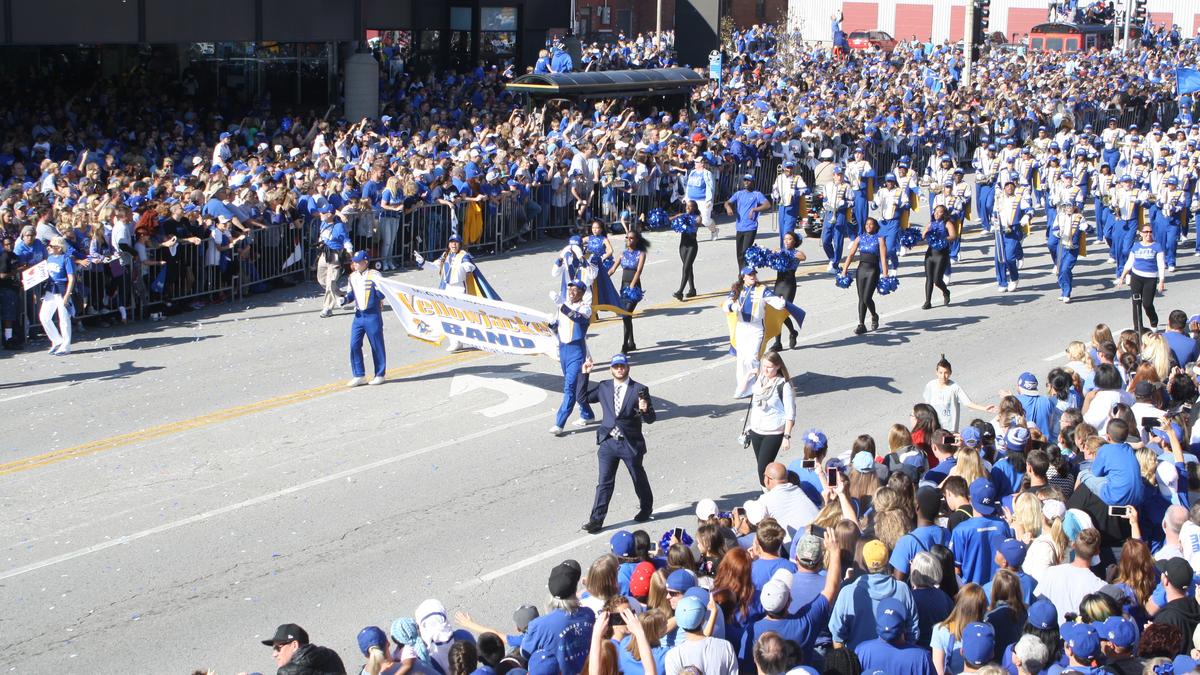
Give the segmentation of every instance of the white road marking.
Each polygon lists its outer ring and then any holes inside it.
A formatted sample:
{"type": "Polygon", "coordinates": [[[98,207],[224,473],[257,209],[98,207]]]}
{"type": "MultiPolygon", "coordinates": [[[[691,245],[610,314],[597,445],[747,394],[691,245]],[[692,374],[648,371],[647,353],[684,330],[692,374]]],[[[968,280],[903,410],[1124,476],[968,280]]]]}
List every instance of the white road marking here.
{"type": "Polygon", "coordinates": [[[71,383],[47,389],[21,394],[14,396],[0,399],[0,403],[3,403],[30,397],[62,390],[75,385],[71,383]]]}
{"type": "Polygon", "coordinates": [[[451,382],[449,394],[451,397],[479,389],[493,390],[504,395],[505,399],[502,403],[477,410],[486,417],[494,418],[536,405],[545,400],[547,396],[546,390],[511,379],[495,377],[485,377],[466,374],[454,375],[451,382]]]}
{"type": "MultiPolygon", "coordinates": [[[[37,562],[0,572],[0,581],[16,577],[158,534],[167,532],[272,501],[276,499],[347,478],[461,443],[475,440],[527,423],[546,419],[546,413],[538,413],[459,437],[445,440],[426,447],[375,461],[252,498],[129,534],[37,562]]],[[[681,379],[697,372],[711,370],[733,362],[733,357],[723,357],[703,366],[688,368],[678,373],[645,383],[649,386],[656,386],[681,379]]],[[[858,324],[850,323],[806,336],[806,342],[846,331],[858,324]]],[[[958,297],[968,296],[990,288],[991,284],[982,282],[976,286],[959,292],[958,297]]],[[[891,317],[919,309],[921,305],[916,304],[881,315],[891,317]]]]}
{"type": "Polygon", "coordinates": [[[1048,362],[1062,359],[1066,357],[1065,351],[1061,350],[1043,359],[1044,362],[1048,362]]]}

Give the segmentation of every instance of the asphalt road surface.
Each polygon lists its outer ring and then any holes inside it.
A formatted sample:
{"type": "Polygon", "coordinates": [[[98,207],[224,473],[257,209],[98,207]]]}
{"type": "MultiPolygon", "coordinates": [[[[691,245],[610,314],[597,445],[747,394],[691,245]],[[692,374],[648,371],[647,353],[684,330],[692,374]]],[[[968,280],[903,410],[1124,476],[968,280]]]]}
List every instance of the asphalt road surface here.
{"type": "MultiPolygon", "coordinates": [[[[4,420],[0,489],[0,667],[14,673],[101,672],[274,671],[268,648],[259,644],[282,622],[299,622],[317,643],[336,648],[351,669],[361,663],[354,637],[363,625],[387,626],[430,596],[485,623],[509,630],[511,611],[524,602],[543,604],[548,570],[565,557],[588,563],[606,549],[611,530],[630,525],[637,506],[627,475],[619,475],[606,532],[590,537],[579,530],[590,509],[596,476],[594,431],[575,430],[560,439],[548,435],[562,382],[556,361],[466,352],[452,355],[406,337],[394,317],[385,318],[390,371],[387,385],[347,390],[349,313],[320,320],[318,288],[313,284],[168,321],[81,333],[69,359],[25,352],[0,359],[0,413],[4,420]]],[[[1071,339],[1085,339],[1098,321],[1124,328],[1132,321],[1128,291],[1112,288],[1106,252],[1096,249],[1079,263],[1074,303],[1061,305],[1039,222],[1028,245],[1020,290],[1002,295],[995,289],[989,245],[973,228],[952,278],[952,305],[924,311],[921,253],[901,259],[899,291],[879,298],[880,330],[855,337],[855,293],[836,288],[822,261],[803,265],[797,302],[809,312],[798,349],[784,354],[800,395],[797,428],[821,427],[839,452],[864,431],[883,443],[890,423],[904,422],[943,352],[955,365],[955,378],[979,402],[991,402],[1026,369],[1043,379],[1071,339]]],[[[732,399],[734,373],[718,299],[736,276],[731,224],[718,241],[702,243],[696,270],[703,296],[680,304],[671,297],[680,276],[676,234],[653,233],[631,376],[650,387],[659,421],[647,429],[647,467],[657,500],[653,536],[675,525],[694,526],[693,503],[711,496],[725,509],[759,493],[753,457],[735,443],[745,407],[732,399]]],[[[507,301],[550,311],[548,268],[563,241],[552,240],[479,262],[507,301]]],[[[1200,297],[1199,261],[1188,254],[1157,304],[1162,317],[1179,302],[1200,297]]],[[[594,327],[590,350],[602,361],[621,346],[621,324],[611,318],[594,327]]],[[[433,285],[433,274],[409,271],[392,278],[433,285]]],[[[775,245],[773,215],[763,225],[764,244],[775,245]]],[[[820,261],[820,242],[806,241],[802,250],[820,261]]]]}

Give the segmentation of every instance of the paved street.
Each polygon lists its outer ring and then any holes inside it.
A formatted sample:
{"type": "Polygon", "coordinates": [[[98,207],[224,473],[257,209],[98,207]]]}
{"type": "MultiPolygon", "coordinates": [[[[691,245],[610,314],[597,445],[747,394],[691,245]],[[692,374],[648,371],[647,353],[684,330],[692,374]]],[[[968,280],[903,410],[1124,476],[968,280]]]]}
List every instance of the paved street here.
{"type": "MultiPolygon", "coordinates": [[[[512,610],[523,602],[543,603],[548,569],[564,557],[589,561],[605,549],[611,530],[629,523],[637,507],[627,475],[620,474],[606,532],[591,537],[579,531],[591,504],[596,472],[594,432],[587,428],[556,439],[548,434],[562,381],[556,361],[470,353],[451,354],[405,337],[394,317],[386,318],[389,383],[347,390],[349,313],[320,320],[318,288],[313,284],[248,300],[220,315],[208,308],[171,321],[81,333],[69,359],[25,352],[0,359],[0,411],[11,424],[0,459],[0,543],[0,653],[11,672],[183,672],[191,668],[274,672],[269,649],[260,644],[280,622],[299,622],[317,643],[335,647],[352,670],[361,662],[354,637],[365,624],[387,626],[429,596],[471,613],[479,622],[508,629],[512,610]]],[[[1098,321],[1122,328],[1131,323],[1128,290],[1114,290],[1105,250],[1095,250],[1077,266],[1075,301],[1060,305],[1039,219],[1029,240],[1019,292],[998,294],[989,250],[973,228],[952,277],[952,305],[924,311],[921,254],[901,258],[899,292],[876,298],[883,321],[878,331],[855,337],[855,291],[836,288],[822,261],[804,265],[796,302],[809,312],[798,349],[784,354],[800,394],[798,429],[820,426],[840,452],[861,432],[884,443],[889,424],[906,420],[942,352],[955,364],[955,377],[977,401],[990,402],[1025,369],[1043,378],[1071,339],[1085,339],[1098,321]]],[[[731,400],[734,370],[718,300],[735,276],[732,227],[727,224],[718,242],[702,243],[696,270],[703,296],[682,304],[673,300],[680,267],[674,232],[653,233],[631,376],[649,386],[660,420],[648,429],[647,467],[657,499],[653,536],[674,525],[693,527],[692,503],[710,496],[725,508],[759,493],[753,457],[735,443],[745,404],[731,400]]],[[[479,263],[508,302],[549,310],[549,266],[561,241],[552,240],[479,263]]],[[[1200,297],[1200,261],[1188,254],[1157,304],[1163,318],[1176,303],[1200,297]]],[[[592,331],[591,352],[603,360],[620,347],[621,322],[609,319],[592,331]]],[[[433,285],[433,274],[408,271],[391,278],[433,285]]],[[[821,261],[820,242],[807,240],[802,250],[821,261]]],[[[761,244],[777,246],[771,215],[761,244]]]]}

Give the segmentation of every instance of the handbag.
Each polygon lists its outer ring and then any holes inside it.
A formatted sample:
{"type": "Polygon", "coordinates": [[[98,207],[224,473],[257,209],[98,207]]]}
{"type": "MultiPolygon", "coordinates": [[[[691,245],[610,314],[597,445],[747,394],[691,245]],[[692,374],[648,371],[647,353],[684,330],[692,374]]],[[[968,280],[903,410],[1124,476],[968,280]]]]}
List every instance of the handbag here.
{"type": "Polygon", "coordinates": [[[742,448],[749,448],[751,444],[751,441],[748,430],[748,422],[753,403],[753,396],[747,407],[742,429],[738,436],[738,441],[742,448]]]}

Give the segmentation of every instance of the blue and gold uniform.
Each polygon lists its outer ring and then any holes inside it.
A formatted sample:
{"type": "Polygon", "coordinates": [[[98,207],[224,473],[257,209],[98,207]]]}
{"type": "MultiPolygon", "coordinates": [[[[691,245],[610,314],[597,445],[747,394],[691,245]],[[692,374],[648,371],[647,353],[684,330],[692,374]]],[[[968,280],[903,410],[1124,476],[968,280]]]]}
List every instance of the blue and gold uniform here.
{"type": "Polygon", "coordinates": [[[382,384],[386,370],[386,355],[382,316],[383,302],[383,291],[376,287],[381,277],[379,271],[366,268],[368,258],[365,251],[357,251],[352,259],[355,269],[349,277],[349,290],[342,300],[342,304],[354,303],[355,315],[352,324],[350,342],[350,359],[353,378],[349,383],[351,387],[362,384],[365,377],[365,368],[362,345],[364,336],[370,345],[374,367],[374,376],[369,384],[382,384]]]}
{"type": "Polygon", "coordinates": [[[580,395],[583,365],[590,358],[586,338],[592,315],[591,299],[586,291],[587,285],[583,280],[574,280],[568,283],[568,293],[559,306],[553,321],[549,325],[555,330],[559,343],[559,358],[564,378],[563,400],[557,412],[555,424],[550,431],[555,434],[560,433],[575,404],[579,404],[580,420],[575,424],[582,426],[593,420],[595,416],[590,406],[580,395]],[[576,300],[571,299],[574,292],[579,294],[576,300]]]}

